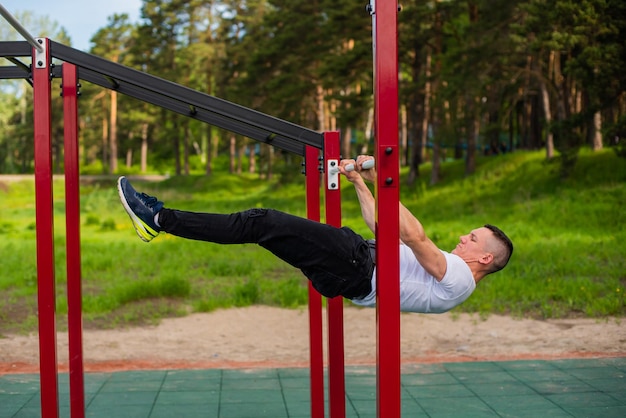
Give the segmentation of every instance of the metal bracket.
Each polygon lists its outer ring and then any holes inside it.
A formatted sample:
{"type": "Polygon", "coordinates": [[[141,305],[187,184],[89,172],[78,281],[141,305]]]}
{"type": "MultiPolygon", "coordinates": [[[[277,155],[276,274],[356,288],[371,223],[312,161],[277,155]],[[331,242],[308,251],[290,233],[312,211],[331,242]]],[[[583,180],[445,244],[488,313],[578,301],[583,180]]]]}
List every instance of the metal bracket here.
{"type": "Polygon", "coordinates": [[[339,160],[335,159],[331,159],[327,161],[326,173],[327,175],[327,186],[328,190],[337,190],[339,187],[339,160]]]}
{"type": "Polygon", "coordinates": [[[41,50],[35,48],[35,68],[45,68],[48,66],[47,57],[47,43],[45,42],[45,38],[36,38],[36,42],[42,47],[41,50]]]}

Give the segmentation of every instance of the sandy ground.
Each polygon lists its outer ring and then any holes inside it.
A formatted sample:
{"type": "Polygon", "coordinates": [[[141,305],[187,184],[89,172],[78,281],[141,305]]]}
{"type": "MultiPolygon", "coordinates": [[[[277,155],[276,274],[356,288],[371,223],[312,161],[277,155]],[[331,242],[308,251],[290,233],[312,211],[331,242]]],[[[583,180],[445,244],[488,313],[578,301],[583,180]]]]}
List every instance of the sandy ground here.
{"type": "MultiPolygon", "coordinates": [[[[308,363],[308,313],[306,309],[292,310],[260,306],[239,308],[164,320],[156,326],[115,330],[85,330],[83,334],[84,365],[86,371],[177,368],[288,367],[306,367],[308,363]]],[[[403,363],[486,360],[535,359],[626,356],[626,325],[616,318],[599,320],[589,319],[571,319],[542,321],[493,315],[484,320],[474,315],[460,314],[427,315],[417,314],[402,314],[401,319],[401,350],[403,363]]],[[[346,364],[375,364],[376,352],[376,313],[374,309],[363,309],[347,307],[344,312],[345,354],[346,364]]],[[[33,372],[38,368],[38,336],[10,336],[0,339],[0,373],[33,372]]],[[[60,331],[57,338],[60,371],[68,370],[68,334],[60,331]]]]}

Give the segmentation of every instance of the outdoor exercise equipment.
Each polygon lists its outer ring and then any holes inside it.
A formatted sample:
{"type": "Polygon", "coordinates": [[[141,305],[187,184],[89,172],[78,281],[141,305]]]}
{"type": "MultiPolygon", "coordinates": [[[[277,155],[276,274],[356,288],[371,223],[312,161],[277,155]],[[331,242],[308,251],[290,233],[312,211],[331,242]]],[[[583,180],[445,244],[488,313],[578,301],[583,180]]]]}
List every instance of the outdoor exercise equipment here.
{"type": "MultiPolygon", "coordinates": [[[[330,190],[339,190],[339,173],[340,173],[338,160],[333,159],[327,161],[327,188],[330,190]]],[[[362,168],[368,170],[375,166],[375,160],[368,160],[362,164],[362,168]]],[[[349,172],[354,170],[355,168],[353,164],[349,164],[345,166],[345,170],[349,172]]]]}
{"type": "MultiPolygon", "coordinates": [[[[362,169],[367,170],[372,169],[375,165],[375,160],[367,160],[361,165],[362,169]]],[[[344,167],[346,171],[350,172],[355,170],[355,168],[354,164],[348,164],[344,167]]],[[[329,173],[333,174],[339,172],[339,168],[336,166],[329,170],[329,173]]]]}
{"type": "MultiPolygon", "coordinates": [[[[85,418],[82,330],[79,173],[78,154],[78,100],[80,79],[101,86],[304,157],[306,178],[307,214],[310,219],[320,220],[319,169],[325,173],[325,210],[327,223],[341,227],[341,215],[338,173],[329,173],[338,164],[340,153],[340,132],[318,132],[194,90],[43,38],[33,38],[1,4],[0,13],[27,41],[0,42],[0,55],[15,65],[0,67],[0,79],[24,79],[33,86],[34,121],[34,148],[36,204],[37,264],[41,404],[42,418],[59,418],[58,365],[56,347],[56,321],[55,260],[52,188],[51,105],[51,79],[62,78],[65,154],[67,289],[71,418],[85,418]],[[62,61],[61,65],[52,65],[52,58],[62,61]],[[19,58],[30,58],[30,65],[19,58]]],[[[398,127],[397,4],[394,0],[370,0],[368,11],[372,16],[373,30],[375,121],[375,158],[377,162],[376,204],[377,246],[377,416],[387,418],[400,418],[400,327],[399,304],[399,178],[398,127]]],[[[331,418],[341,418],[346,416],[343,332],[343,300],[339,297],[328,300],[328,377],[329,410],[331,418]]],[[[325,415],[321,296],[309,286],[310,361],[311,389],[311,417],[320,418],[325,415]]]]}

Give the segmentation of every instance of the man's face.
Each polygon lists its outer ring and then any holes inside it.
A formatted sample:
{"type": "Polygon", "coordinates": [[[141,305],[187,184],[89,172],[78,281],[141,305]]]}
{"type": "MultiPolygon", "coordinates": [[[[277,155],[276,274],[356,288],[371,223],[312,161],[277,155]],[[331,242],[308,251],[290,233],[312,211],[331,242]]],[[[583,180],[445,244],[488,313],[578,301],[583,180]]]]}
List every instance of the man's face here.
{"type": "Polygon", "coordinates": [[[487,253],[486,246],[489,238],[492,233],[489,229],[483,227],[476,229],[465,235],[460,236],[460,240],[456,247],[452,250],[452,254],[457,255],[467,262],[477,261],[487,253]]]}

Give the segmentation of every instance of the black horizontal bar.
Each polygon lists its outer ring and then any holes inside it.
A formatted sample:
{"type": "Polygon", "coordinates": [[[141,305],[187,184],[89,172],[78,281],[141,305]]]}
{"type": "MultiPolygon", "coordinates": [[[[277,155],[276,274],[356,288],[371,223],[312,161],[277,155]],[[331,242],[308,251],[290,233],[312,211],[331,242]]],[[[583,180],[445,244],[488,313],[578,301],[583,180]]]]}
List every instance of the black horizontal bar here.
{"type": "MultiPolygon", "coordinates": [[[[186,87],[157,77],[54,42],[50,40],[50,52],[52,57],[76,65],[79,70],[79,77],[94,84],[123,93],[140,100],[160,106],[178,113],[222,128],[293,153],[304,155],[306,144],[319,149],[323,149],[323,134],[283,120],[186,87]]],[[[32,48],[26,41],[0,42],[0,57],[11,57],[11,61],[15,63],[15,57],[32,57],[32,48]]],[[[30,72],[16,67],[0,67],[0,78],[29,78],[30,72]]],[[[57,66],[51,70],[55,77],[60,77],[60,68],[57,66]]]]}
{"type": "Polygon", "coordinates": [[[32,56],[32,48],[28,42],[24,41],[8,41],[4,42],[0,42],[0,57],[15,57],[32,56]]]}
{"type": "MultiPolygon", "coordinates": [[[[195,108],[199,114],[204,110],[217,116],[216,125],[230,130],[231,128],[219,124],[228,119],[234,120],[239,124],[246,124],[259,131],[268,133],[267,137],[272,138],[272,145],[279,137],[302,144],[296,148],[304,150],[304,145],[309,145],[319,149],[323,149],[323,135],[315,131],[215,97],[157,77],[54,42],[50,40],[51,56],[76,65],[81,69],[90,70],[90,81],[101,86],[122,91],[122,86],[137,93],[137,89],[143,89],[150,93],[145,95],[144,100],[151,102],[158,96],[162,96],[170,100],[182,103],[186,109],[186,115],[190,116],[189,108],[195,108]],[[105,80],[99,82],[95,80],[98,74],[105,80]],[[118,86],[112,85],[111,78],[118,86]]],[[[261,140],[258,136],[251,139],[261,140]]]]}
{"type": "MultiPolygon", "coordinates": [[[[193,110],[184,103],[173,99],[133,85],[125,83],[119,85],[116,91],[126,95],[161,107],[191,118],[220,127],[227,130],[276,147],[292,153],[303,155],[305,148],[303,144],[281,137],[234,119],[227,118],[221,115],[209,112],[205,109],[193,108],[193,110]]],[[[110,81],[99,74],[85,68],[79,68],[78,73],[80,79],[87,81],[105,88],[110,88],[110,81]]]]}
{"type": "Polygon", "coordinates": [[[0,79],[24,79],[29,78],[30,74],[29,71],[25,71],[24,69],[17,66],[4,66],[0,68],[0,79]]]}

